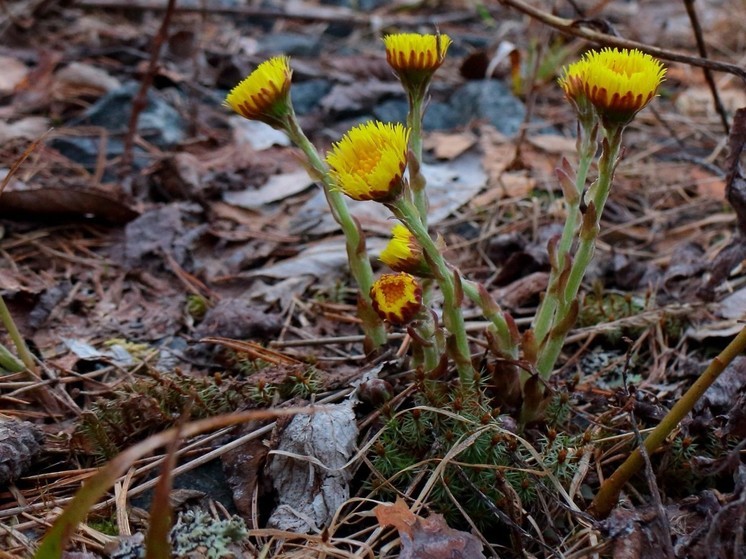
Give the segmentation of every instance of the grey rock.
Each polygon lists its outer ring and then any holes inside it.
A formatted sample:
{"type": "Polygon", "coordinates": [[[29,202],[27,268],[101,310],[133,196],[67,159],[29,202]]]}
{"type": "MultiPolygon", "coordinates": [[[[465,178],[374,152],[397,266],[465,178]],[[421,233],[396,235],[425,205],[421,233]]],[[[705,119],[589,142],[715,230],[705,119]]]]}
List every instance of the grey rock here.
{"type": "MultiPolygon", "coordinates": [[[[462,123],[459,112],[453,105],[440,102],[431,102],[427,108],[423,120],[423,127],[426,131],[443,130],[450,130],[462,123]]],[[[385,122],[405,122],[407,117],[408,109],[408,105],[407,101],[398,99],[390,99],[376,106],[373,110],[373,116],[378,120],[385,122]]]]}
{"type": "MultiPolygon", "coordinates": [[[[158,147],[167,148],[176,144],[184,138],[186,127],[186,123],[177,111],[161,96],[157,90],[150,88],[147,95],[147,103],[139,116],[137,129],[139,134],[158,147]]],[[[80,119],[75,120],[72,124],[101,126],[114,133],[126,133],[132,110],[132,105],[141,85],[137,82],[129,82],[121,87],[108,93],[91,106],[80,119]]]]}
{"type": "Polygon", "coordinates": [[[459,116],[459,122],[466,123],[474,119],[480,119],[489,122],[500,132],[508,136],[512,136],[517,133],[525,116],[525,107],[521,101],[514,96],[503,82],[496,80],[469,81],[459,88],[451,98],[452,105],[459,116]]]}
{"type": "Polygon", "coordinates": [[[319,55],[321,48],[321,43],[318,36],[304,34],[283,32],[285,33],[272,33],[268,34],[261,40],[260,47],[262,53],[271,55],[280,54],[295,56],[313,57],[319,55]]]}
{"type": "Polygon", "coordinates": [[[298,115],[303,115],[308,113],[319,106],[322,98],[332,89],[332,85],[328,80],[322,79],[314,79],[292,85],[292,98],[295,111],[298,115]]]}

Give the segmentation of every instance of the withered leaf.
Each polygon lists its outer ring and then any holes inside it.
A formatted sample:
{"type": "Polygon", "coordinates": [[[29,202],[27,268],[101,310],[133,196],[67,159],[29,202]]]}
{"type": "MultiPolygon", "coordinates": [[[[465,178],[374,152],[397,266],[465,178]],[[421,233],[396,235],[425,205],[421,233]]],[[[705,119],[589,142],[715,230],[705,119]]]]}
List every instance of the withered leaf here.
{"type": "Polygon", "coordinates": [[[449,528],[441,514],[433,514],[425,519],[413,513],[402,499],[398,498],[392,506],[383,504],[375,507],[374,512],[378,521],[381,526],[393,526],[399,533],[402,541],[400,559],[485,559],[482,550],[482,544],[473,534],[449,528]]]}

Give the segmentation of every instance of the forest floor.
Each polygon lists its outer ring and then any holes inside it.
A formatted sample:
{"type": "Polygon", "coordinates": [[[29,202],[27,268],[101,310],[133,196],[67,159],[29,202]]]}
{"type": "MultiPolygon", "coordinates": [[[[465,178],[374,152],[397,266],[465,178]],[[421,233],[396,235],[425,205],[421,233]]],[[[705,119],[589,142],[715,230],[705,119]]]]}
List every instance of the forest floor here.
{"type": "MultiPolygon", "coordinates": [[[[572,28],[602,34],[602,46],[620,38],[662,49],[667,75],[656,99],[630,124],[591,268],[584,283],[581,310],[550,384],[552,413],[528,426],[517,424],[516,408],[500,400],[480,314],[465,305],[473,355],[484,377],[482,405],[498,410],[504,430],[488,440],[492,462],[464,458],[482,443],[471,437],[480,423],[452,400],[440,411],[421,405],[421,383],[410,367],[406,331],[391,327],[389,346],[377,356],[366,355],[342,236],[297,151],[280,132],[234,115],[223,104],[227,92],[269,55],[288,54],[293,68],[293,102],[305,131],[322,153],[350,127],[366,120],[403,121],[407,99],[386,62],[381,36],[394,31],[442,32],[454,41],[432,85],[424,143],[433,232],[441,236],[449,259],[465,276],[483,283],[523,330],[530,321],[549,278],[548,240],[561,231],[564,210],[555,170],[564,158],[576,164],[576,116],[556,82],[559,69],[595,45],[518,12],[513,1],[481,3],[467,1],[180,1],[171,12],[165,0],[17,0],[3,2],[0,29],[0,156],[9,178],[0,189],[0,294],[37,361],[33,368],[0,376],[0,557],[29,557],[79,488],[107,463],[121,468],[70,535],[64,557],[143,557],[143,535],[172,509],[179,523],[171,534],[174,556],[207,557],[485,557],[744,558],[746,514],[746,358],[737,358],[627,488],[610,518],[597,520],[585,511],[601,483],[637,444],[634,426],[647,433],[739,330],[746,316],[745,188],[739,162],[746,137],[744,69],[746,6],[745,2],[532,1],[538,10],[580,22],[572,28]],[[701,58],[687,5],[694,6],[708,58],[730,64],[741,72],[713,71],[711,87],[702,68],[685,60],[701,58]],[[211,431],[187,436],[186,421],[224,417],[242,410],[258,410],[237,428],[216,420],[211,431]],[[260,411],[304,408],[329,403],[329,417],[306,415],[304,426],[260,411]],[[186,429],[178,451],[156,435],[177,424],[186,429]],[[289,470],[313,471],[321,463],[308,487],[286,475],[289,470]],[[431,433],[416,432],[423,413],[438,427],[431,433]],[[173,468],[173,491],[159,484],[173,468]]],[[[382,206],[353,202],[376,271],[393,222],[382,206]]],[[[6,328],[0,328],[0,343],[17,353],[6,328]]],[[[454,371],[437,381],[452,386],[454,371]]]]}

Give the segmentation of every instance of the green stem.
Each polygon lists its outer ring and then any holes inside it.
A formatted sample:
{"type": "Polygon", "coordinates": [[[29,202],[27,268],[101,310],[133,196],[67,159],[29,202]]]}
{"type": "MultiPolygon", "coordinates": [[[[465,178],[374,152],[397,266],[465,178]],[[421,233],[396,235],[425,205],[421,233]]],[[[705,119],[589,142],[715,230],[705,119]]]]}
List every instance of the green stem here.
{"type": "Polygon", "coordinates": [[[601,216],[612,185],[615,166],[617,162],[621,145],[623,126],[607,131],[603,151],[599,160],[599,175],[597,180],[589,190],[588,195],[592,200],[593,206],[587,209],[581,227],[579,243],[565,286],[559,285],[560,291],[554,294],[557,298],[555,317],[545,343],[541,346],[537,362],[537,369],[544,380],[549,378],[563,346],[569,327],[558,328],[568,317],[576,303],[577,295],[586,271],[593,257],[601,216]]]}
{"type": "Polygon", "coordinates": [[[465,295],[482,310],[484,317],[493,324],[501,350],[508,358],[517,359],[519,356],[519,347],[517,342],[511,333],[511,330],[503,312],[495,301],[489,296],[484,288],[480,289],[480,287],[477,283],[470,280],[462,279],[462,287],[465,295]]]}
{"type": "Polygon", "coordinates": [[[422,362],[425,372],[431,372],[439,365],[441,356],[443,349],[439,345],[436,333],[436,326],[428,308],[423,311],[428,314],[416,325],[415,330],[417,336],[421,339],[422,343],[418,340],[413,340],[420,348],[422,352],[422,362]]]}
{"type": "Polygon", "coordinates": [[[467,387],[473,384],[474,373],[469,346],[455,280],[459,275],[448,266],[445,260],[420,219],[416,206],[403,196],[389,205],[394,215],[406,225],[422,248],[427,257],[434,275],[443,295],[443,315],[444,325],[453,337],[453,344],[449,346],[450,353],[454,361],[462,383],[467,387]]]}
{"type": "Polygon", "coordinates": [[[414,159],[414,162],[410,161],[410,184],[413,195],[414,203],[416,207],[423,226],[427,227],[427,217],[429,203],[425,188],[426,184],[426,180],[421,171],[422,159],[422,145],[423,141],[422,132],[422,126],[424,98],[424,91],[422,94],[416,91],[410,91],[408,96],[409,98],[409,110],[407,118],[407,125],[410,130],[410,145],[411,155],[414,159]]]}
{"type": "MultiPolygon", "coordinates": [[[[723,371],[734,359],[746,350],[746,326],[711,363],[690,388],[676,403],[644,441],[644,446],[648,454],[655,452],[686,415],[691,411],[697,402],[723,371]]],[[[616,503],[623,486],[644,465],[644,458],[641,451],[638,447],[629,456],[616,470],[612,475],[603,482],[590,507],[590,512],[598,519],[607,517],[616,503]]]]}
{"type": "Polygon", "coordinates": [[[595,121],[591,120],[579,127],[578,150],[579,160],[575,183],[575,192],[570,193],[566,192],[564,197],[567,208],[567,214],[561,238],[557,246],[556,259],[556,266],[550,271],[549,285],[545,296],[541,303],[533,322],[533,327],[536,340],[540,345],[552,326],[556,310],[559,303],[559,283],[565,264],[565,259],[572,248],[581,214],[580,209],[581,197],[584,191],[588,173],[597,148],[595,121]]]}
{"type": "Polygon", "coordinates": [[[36,366],[32,355],[27,346],[14,321],[1,295],[0,298],[0,320],[4,325],[8,332],[10,337],[14,344],[18,355],[25,366],[31,373],[36,373],[36,366]]]}
{"type": "Polygon", "coordinates": [[[13,355],[4,345],[0,344],[0,368],[12,373],[24,371],[27,367],[13,355]]]}
{"type": "Polygon", "coordinates": [[[370,290],[373,283],[373,272],[365,245],[365,238],[359,228],[357,223],[350,213],[343,195],[337,188],[329,173],[328,168],[315,147],[305,135],[293,113],[287,119],[285,130],[290,138],[304,153],[311,167],[323,185],[323,190],[333,217],[342,229],[346,242],[346,249],[351,272],[358,285],[360,296],[360,307],[359,311],[366,337],[375,350],[386,344],[387,336],[383,323],[373,309],[370,297],[370,290]]]}

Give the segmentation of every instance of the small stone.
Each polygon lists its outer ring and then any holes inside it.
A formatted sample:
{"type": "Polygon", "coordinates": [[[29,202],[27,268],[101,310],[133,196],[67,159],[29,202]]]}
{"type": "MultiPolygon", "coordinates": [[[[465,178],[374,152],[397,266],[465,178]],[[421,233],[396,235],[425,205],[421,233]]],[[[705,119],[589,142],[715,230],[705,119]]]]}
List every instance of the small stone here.
{"type": "Polygon", "coordinates": [[[517,133],[525,117],[525,107],[521,101],[514,96],[503,82],[496,80],[469,81],[459,88],[451,97],[451,102],[455,110],[459,115],[459,122],[466,123],[474,119],[484,120],[490,123],[500,132],[510,137],[517,133]]]}

